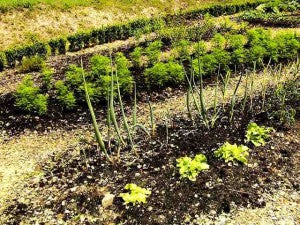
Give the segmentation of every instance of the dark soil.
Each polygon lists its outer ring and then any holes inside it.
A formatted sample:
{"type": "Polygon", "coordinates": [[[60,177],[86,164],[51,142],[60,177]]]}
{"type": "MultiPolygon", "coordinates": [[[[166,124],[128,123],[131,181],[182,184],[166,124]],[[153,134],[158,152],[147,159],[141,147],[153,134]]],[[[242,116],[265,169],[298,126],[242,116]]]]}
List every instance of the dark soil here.
{"type": "MultiPolygon", "coordinates": [[[[99,219],[94,223],[86,221],[86,224],[105,224],[109,222],[119,222],[130,225],[137,224],[182,224],[186,215],[194,216],[203,213],[230,213],[235,204],[238,207],[263,207],[265,203],[262,197],[265,192],[269,193],[283,185],[299,190],[299,179],[298,175],[299,161],[295,158],[295,154],[299,149],[299,126],[283,133],[274,133],[265,147],[255,147],[247,144],[251,148],[248,167],[237,163],[226,163],[222,160],[214,157],[213,152],[226,141],[239,144],[244,144],[245,131],[248,123],[254,121],[261,125],[275,124],[274,121],[269,120],[267,114],[259,112],[260,102],[258,98],[254,105],[254,112],[238,113],[231,124],[228,121],[227,114],[223,114],[220,122],[212,129],[208,130],[201,124],[184,119],[180,116],[173,118],[168,127],[168,144],[166,140],[166,127],[162,125],[157,126],[157,136],[151,140],[140,135],[136,139],[140,155],[137,159],[126,148],[122,152],[122,162],[117,165],[108,164],[95,148],[85,149],[85,153],[75,157],[68,153],[57,159],[53,158],[51,169],[45,169],[45,177],[38,182],[29,185],[38,195],[38,203],[30,198],[30,204],[18,203],[18,199],[6,210],[6,214],[12,219],[6,224],[18,224],[24,218],[33,218],[37,215],[43,214],[46,209],[54,212],[54,218],[62,218],[67,221],[80,214],[94,215],[99,219]],[[176,164],[176,158],[184,156],[192,156],[199,153],[206,155],[210,169],[199,174],[195,182],[180,178],[176,164]],[[147,203],[142,205],[125,207],[121,198],[117,197],[127,183],[135,183],[152,191],[147,203]],[[106,221],[99,212],[103,195],[99,189],[104,187],[116,196],[113,205],[109,207],[119,215],[115,219],[111,218],[106,221]],[[289,135],[294,137],[288,139],[289,135]]],[[[49,168],[46,164],[42,168],[49,168]]],[[[275,127],[278,131],[281,127],[275,127]]]]}

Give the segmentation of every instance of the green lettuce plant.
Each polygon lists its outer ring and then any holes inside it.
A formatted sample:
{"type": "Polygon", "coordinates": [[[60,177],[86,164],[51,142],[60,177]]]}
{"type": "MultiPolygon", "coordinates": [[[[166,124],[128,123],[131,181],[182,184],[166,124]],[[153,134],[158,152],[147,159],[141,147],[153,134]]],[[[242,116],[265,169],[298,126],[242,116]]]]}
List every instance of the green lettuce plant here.
{"type": "Polygon", "coordinates": [[[193,160],[192,158],[185,156],[187,157],[182,157],[177,159],[177,167],[179,168],[179,172],[181,176],[181,178],[187,178],[192,181],[196,181],[196,178],[197,176],[201,171],[209,169],[209,165],[207,164],[207,160],[206,156],[202,154],[197,154],[193,160]]]}
{"type": "Polygon", "coordinates": [[[265,140],[270,137],[270,135],[269,133],[274,129],[270,128],[266,128],[265,126],[258,126],[256,123],[252,122],[248,124],[247,128],[246,137],[246,141],[249,142],[253,143],[256,146],[263,146],[267,143],[266,142],[265,140]]]}
{"type": "Polygon", "coordinates": [[[233,145],[228,142],[225,142],[221,147],[214,152],[214,155],[217,157],[222,158],[227,162],[236,160],[244,164],[246,164],[248,160],[249,152],[248,153],[249,148],[247,146],[234,144],[233,145]]]}
{"type": "Polygon", "coordinates": [[[140,187],[135,184],[131,183],[128,184],[127,183],[124,189],[129,191],[130,192],[122,193],[119,196],[124,200],[125,204],[127,204],[131,203],[134,205],[141,203],[146,203],[147,201],[147,199],[151,193],[151,191],[144,188],[140,187]]]}

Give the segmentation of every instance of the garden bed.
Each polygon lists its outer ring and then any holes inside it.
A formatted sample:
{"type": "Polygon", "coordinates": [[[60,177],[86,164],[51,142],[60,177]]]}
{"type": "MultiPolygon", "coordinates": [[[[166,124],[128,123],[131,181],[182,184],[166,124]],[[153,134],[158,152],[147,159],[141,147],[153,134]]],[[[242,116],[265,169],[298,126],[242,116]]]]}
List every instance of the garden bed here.
{"type": "MultiPolygon", "coordinates": [[[[178,116],[172,118],[168,126],[168,142],[165,125],[158,125],[156,138],[150,140],[145,136],[138,135],[136,139],[140,157],[136,158],[126,149],[122,149],[122,160],[120,164],[114,165],[108,164],[95,147],[85,149],[77,156],[67,153],[58,158],[53,157],[53,162],[41,165],[44,170],[44,177],[34,181],[28,186],[35,192],[35,197],[15,202],[5,210],[6,217],[10,218],[8,224],[15,224],[26,220],[28,224],[34,221],[43,222],[65,221],[76,223],[95,224],[113,222],[120,222],[124,224],[182,224],[186,218],[202,214],[212,213],[217,215],[223,212],[228,213],[232,210],[239,207],[265,207],[265,202],[262,196],[266,193],[271,193],[286,184],[293,189],[299,190],[298,174],[299,162],[295,157],[299,144],[299,125],[289,130],[276,126],[276,121],[269,119],[266,113],[261,113],[260,106],[262,101],[258,97],[254,102],[254,111],[245,113],[241,112],[236,115],[233,123],[228,123],[227,112],[221,116],[222,120],[212,129],[208,130],[197,122],[193,122],[178,116]],[[246,127],[250,121],[254,121],[261,125],[272,126],[276,129],[265,147],[255,147],[251,145],[249,164],[244,166],[238,163],[226,163],[222,160],[215,157],[213,152],[226,141],[239,144],[244,143],[246,127]],[[199,174],[195,182],[180,178],[176,164],[176,158],[184,156],[192,156],[200,153],[206,155],[210,169],[199,174]],[[122,199],[118,197],[127,183],[134,183],[151,190],[151,194],[146,204],[134,206],[130,205],[125,207],[122,199]],[[104,209],[102,200],[109,192],[115,196],[113,204],[104,209]]],[[[299,102],[291,103],[293,107],[299,107],[299,102]]]]}

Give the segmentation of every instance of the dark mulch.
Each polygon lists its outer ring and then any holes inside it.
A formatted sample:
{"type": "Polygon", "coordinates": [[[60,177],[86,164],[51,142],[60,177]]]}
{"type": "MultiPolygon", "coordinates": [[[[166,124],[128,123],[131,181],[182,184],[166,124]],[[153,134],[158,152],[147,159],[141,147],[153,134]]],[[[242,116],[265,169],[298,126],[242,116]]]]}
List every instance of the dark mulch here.
{"type": "MultiPolygon", "coordinates": [[[[220,122],[212,129],[208,130],[201,124],[184,119],[180,116],[173,118],[168,127],[168,144],[166,140],[166,126],[158,125],[156,137],[151,140],[141,135],[135,139],[139,147],[140,158],[136,158],[125,149],[122,154],[123,158],[122,163],[117,165],[109,165],[95,148],[86,149],[81,155],[74,157],[68,153],[57,159],[53,158],[51,170],[45,170],[46,176],[37,183],[31,184],[31,188],[38,194],[39,204],[34,204],[32,199],[30,204],[18,203],[17,199],[5,212],[12,219],[6,224],[18,224],[24,217],[31,218],[49,209],[55,213],[55,217],[60,217],[67,221],[79,214],[88,214],[97,216],[99,219],[95,224],[103,224],[99,210],[103,196],[99,191],[99,187],[104,187],[116,196],[123,191],[124,186],[128,183],[135,183],[152,191],[147,203],[143,205],[125,207],[121,198],[116,197],[111,209],[120,215],[113,221],[128,225],[139,224],[182,224],[186,215],[194,216],[203,213],[230,213],[234,204],[238,207],[261,207],[266,206],[262,195],[284,185],[299,190],[296,167],[299,163],[294,156],[299,149],[299,126],[279,134],[274,132],[267,145],[263,147],[255,147],[248,144],[251,148],[249,162],[251,166],[244,166],[238,163],[226,163],[222,160],[214,157],[213,152],[226,141],[239,144],[244,144],[245,131],[249,121],[255,121],[261,124],[270,125],[275,123],[269,120],[266,113],[259,113],[259,107],[254,107],[257,112],[238,113],[232,124],[228,123],[227,114],[223,114],[220,122]],[[195,182],[180,178],[176,164],[176,158],[183,156],[192,156],[199,153],[206,154],[210,170],[199,174],[195,182]],[[286,140],[287,135],[294,135],[293,140],[286,140]]],[[[255,102],[255,106],[260,105],[259,100],[255,102]]],[[[280,131],[280,126],[275,128],[280,131]]],[[[86,224],[94,224],[86,221],[86,224]]]]}

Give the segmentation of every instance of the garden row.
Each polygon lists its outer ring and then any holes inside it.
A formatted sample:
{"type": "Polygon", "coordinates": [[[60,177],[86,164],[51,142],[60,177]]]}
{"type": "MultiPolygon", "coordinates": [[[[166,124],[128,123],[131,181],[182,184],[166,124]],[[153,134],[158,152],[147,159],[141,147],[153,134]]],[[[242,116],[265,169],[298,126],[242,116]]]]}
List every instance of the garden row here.
{"type": "Polygon", "coordinates": [[[37,55],[42,57],[46,57],[50,51],[52,55],[59,54],[64,54],[68,51],[78,51],[78,50],[99,44],[103,44],[117,40],[123,40],[135,35],[147,33],[157,30],[163,26],[178,22],[182,23],[186,20],[201,18],[204,14],[209,14],[213,16],[220,16],[224,14],[232,14],[254,8],[264,1],[260,1],[253,3],[247,3],[227,5],[220,5],[212,6],[207,8],[194,10],[172,15],[167,15],[160,18],[140,19],[127,23],[118,24],[97,29],[84,33],[77,33],[66,38],[60,38],[52,40],[47,43],[38,43],[28,46],[9,49],[1,53],[0,54],[0,71],[4,70],[5,64],[9,67],[14,67],[16,64],[21,62],[24,57],[29,57],[37,55]]]}
{"type": "Polygon", "coordinates": [[[300,25],[300,21],[299,16],[297,10],[300,10],[300,3],[296,1],[292,0],[281,0],[279,1],[271,1],[268,3],[260,5],[256,10],[252,10],[244,12],[240,17],[242,19],[248,22],[256,24],[262,24],[270,26],[289,27],[296,27],[300,25]],[[295,15],[292,14],[295,13],[295,15]]]}
{"type": "Polygon", "coordinates": [[[290,61],[296,59],[300,50],[300,42],[297,38],[294,33],[289,33],[278,35],[272,39],[269,30],[261,29],[253,29],[248,31],[246,35],[225,33],[225,35],[218,33],[212,38],[210,48],[202,41],[195,43],[185,40],[180,40],[172,44],[175,54],[171,54],[162,60],[161,58],[163,45],[161,41],[155,41],[144,47],[136,47],[129,55],[129,59],[121,52],[117,53],[111,57],[99,55],[93,56],[90,61],[90,67],[89,71],[84,71],[84,69],[75,65],[70,65],[66,72],[65,76],[62,80],[56,81],[53,78],[53,71],[45,68],[42,74],[42,87],[37,86],[30,75],[26,76],[22,83],[17,89],[15,94],[17,106],[24,110],[41,114],[47,113],[49,96],[59,102],[61,107],[68,110],[85,101],[85,95],[82,75],[86,74],[87,89],[90,97],[93,102],[105,101],[110,91],[112,77],[112,73],[118,77],[118,82],[121,93],[125,95],[131,94],[135,83],[142,85],[141,88],[146,88],[152,90],[168,86],[186,84],[185,70],[190,70],[194,72],[195,79],[199,80],[201,76],[211,76],[219,73],[226,74],[235,69],[255,68],[260,68],[266,63],[273,63],[290,61]]]}

